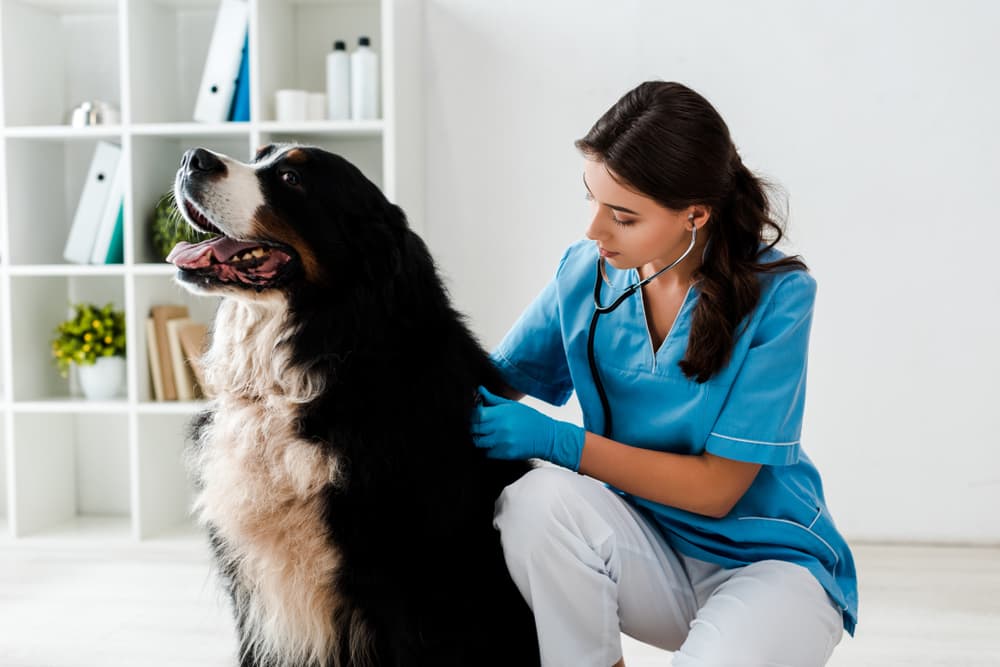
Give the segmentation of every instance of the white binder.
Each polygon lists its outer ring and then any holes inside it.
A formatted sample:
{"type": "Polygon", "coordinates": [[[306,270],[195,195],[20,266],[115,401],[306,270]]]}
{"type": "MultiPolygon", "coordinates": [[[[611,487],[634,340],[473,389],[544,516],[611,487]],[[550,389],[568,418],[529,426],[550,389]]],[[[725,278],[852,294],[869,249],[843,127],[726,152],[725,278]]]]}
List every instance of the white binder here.
{"type": "Polygon", "coordinates": [[[243,46],[248,27],[248,6],[245,0],[222,0],[216,20],[204,68],[193,117],[196,122],[223,122],[227,121],[235,90],[241,62],[243,46]]]}
{"type": "Polygon", "coordinates": [[[69,262],[83,264],[89,263],[96,235],[102,219],[102,215],[121,156],[121,147],[108,142],[98,141],[77,206],[72,224],[63,253],[64,259],[69,262]]]}
{"type": "Polygon", "coordinates": [[[94,241],[88,261],[93,264],[106,264],[110,247],[115,235],[115,229],[118,222],[119,214],[123,203],[124,191],[125,170],[120,161],[111,179],[111,183],[99,220],[99,224],[94,235],[94,241]]]}

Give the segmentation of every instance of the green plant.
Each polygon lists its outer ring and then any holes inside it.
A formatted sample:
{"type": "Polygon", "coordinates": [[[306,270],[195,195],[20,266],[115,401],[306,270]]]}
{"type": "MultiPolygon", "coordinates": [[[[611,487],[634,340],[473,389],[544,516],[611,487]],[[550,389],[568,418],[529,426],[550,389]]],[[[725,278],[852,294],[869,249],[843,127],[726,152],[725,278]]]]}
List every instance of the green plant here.
{"type": "Polygon", "coordinates": [[[160,259],[165,260],[176,244],[181,241],[196,243],[213,237],[215,235],[198,232],[185,221],[177,209],[172,192],[168,193],[160,199],[155,208],[151,226],[151,236],[154,249],[160,259]]]}
{"type": "Polygon", "coordinates": [[[63,377],[68,377],[70,364],[93,365],[99,357],[126,356],[125,317],[124,311],[116,311],[110,302],[102,308],[94,304],[83,303],[71,305],[74,311],[73,317],[59,324],[54,331],[57,335],[51,342],[53,359],[63,377]]]}

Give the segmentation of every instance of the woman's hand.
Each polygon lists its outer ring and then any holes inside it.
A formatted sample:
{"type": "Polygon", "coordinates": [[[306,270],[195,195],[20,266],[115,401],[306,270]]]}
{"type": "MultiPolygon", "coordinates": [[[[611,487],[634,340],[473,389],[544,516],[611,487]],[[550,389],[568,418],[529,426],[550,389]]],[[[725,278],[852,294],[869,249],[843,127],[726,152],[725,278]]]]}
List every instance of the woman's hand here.
{"type": "Polygon", "coordinates": [[[480,385],[478,390],[484,400],[474,408],[472,419],[472,432],[476,446],[487,450],[487,457],[499,459],[516,459],[541,458],[577,471],[583,448],[585,432],[583,428],[566,422],[555,420],[526,405],[496,396],[480,385]]]}

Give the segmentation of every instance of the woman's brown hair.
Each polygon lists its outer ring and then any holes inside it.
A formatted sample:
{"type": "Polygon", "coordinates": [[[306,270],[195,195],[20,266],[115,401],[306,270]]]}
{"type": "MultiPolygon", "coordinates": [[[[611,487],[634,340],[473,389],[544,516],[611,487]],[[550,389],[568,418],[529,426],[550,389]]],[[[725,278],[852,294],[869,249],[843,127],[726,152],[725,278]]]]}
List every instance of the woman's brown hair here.
{"type": "Polygon", "coordinates": [[[712,210],[704,229],[709,239],[702,265],[693,275],[699,282],[700,297],[694,312],[686,355],[679,365],[685,376],[703,383],[728,364],[737,335],[735,330],[759,302],[761,288],[756,274],[809,269],[798,255],[772,262],[758,262],[759,256],[779,243],[784,234],[782,224],[774,219],[765,189],[774,186],[745,168],[722,118],[705,98],[679,82],[647,81],[624,94],[575,145],[586,157],[603,162],[626,186],[668,208],[677,211],[696,204],[708,206],[712,210]],[[768,243],[766,231],[773,230],[775,237],[768,243]]]}

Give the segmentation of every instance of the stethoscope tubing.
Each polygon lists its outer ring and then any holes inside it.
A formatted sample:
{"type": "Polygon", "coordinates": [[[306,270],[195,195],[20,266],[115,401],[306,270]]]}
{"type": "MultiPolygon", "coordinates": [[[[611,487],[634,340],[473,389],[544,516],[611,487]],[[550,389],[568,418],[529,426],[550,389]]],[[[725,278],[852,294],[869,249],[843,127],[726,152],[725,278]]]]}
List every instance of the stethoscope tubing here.
{"type": "Polygon", "coordinates": [[[658,276],[676,266],[688,256],[695,246],[697,235],[697,226],[693,225],[690,245],[679,258],[667,266],[646,278],[631,285],[608,306],[601,306],[601,290],[602,282],[606,280],[605,265],[605,257],[599,257],[597,263],[597,273],[594,291],[594,300],[595,308],[591,321],[588,334],[588,360],[593,381],[597,390],[602,404],[603,414],[603,425],[602,434],[610,439],[613,429],[612,416],[609,402],[597,368],[594,346],[595,335],[599,316],[616,310],[626,299],[658,276]]]}

